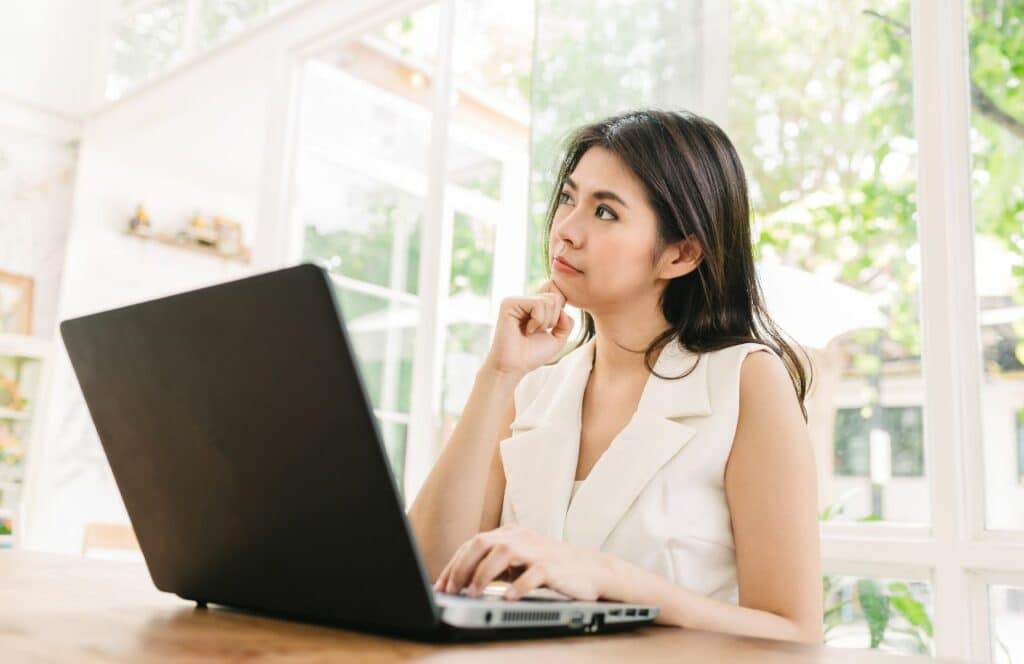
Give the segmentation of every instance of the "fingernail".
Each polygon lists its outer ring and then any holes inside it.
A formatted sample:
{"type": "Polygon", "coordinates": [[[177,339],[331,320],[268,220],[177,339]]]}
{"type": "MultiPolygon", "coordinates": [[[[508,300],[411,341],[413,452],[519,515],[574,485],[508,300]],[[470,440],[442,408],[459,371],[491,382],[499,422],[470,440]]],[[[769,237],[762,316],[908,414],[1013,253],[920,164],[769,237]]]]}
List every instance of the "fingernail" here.
{"type": "Polygon", "coordinates": [[[519,597],[517,592],[513,590],[508,590],[505,594],[505,598],[509,600],[515,600],[519,597]]]}
{"type": "Polygon", "coordinates": [[[468,591],[470,595],[475,595],[479,594],[480,590],[477,584],[473,583],[468,587],[468,591]]]}

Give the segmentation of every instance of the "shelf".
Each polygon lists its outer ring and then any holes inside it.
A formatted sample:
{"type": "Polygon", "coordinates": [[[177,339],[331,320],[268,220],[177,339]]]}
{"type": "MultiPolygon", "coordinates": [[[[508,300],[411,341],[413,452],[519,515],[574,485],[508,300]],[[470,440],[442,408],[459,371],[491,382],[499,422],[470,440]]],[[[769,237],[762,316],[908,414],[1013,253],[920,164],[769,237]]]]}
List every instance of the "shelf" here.
{"type": "Polygon", "coordinates": [[[32,416],[31,411],[14,410],[0,407],[0,420],[29,420],[32,416]]]}
{"type": "Polygon", "coordinates": [[[249,247],[243,247],[238,254],[224,254],[215,247],[181,241],[170,235],[163,233],[142,234],[131,230],[126,230],[124,234],[143,240],[148,240],[213,257],[247,264],[251,263],[251,253],[249,247]]]}
{"type": "Polygon", "coordinates": [[[23,360],[38,361],[47,357],[53,344],[51,340],[33,336],[9,334],[0,334],[0,358],[9,357],[23,360]]]}

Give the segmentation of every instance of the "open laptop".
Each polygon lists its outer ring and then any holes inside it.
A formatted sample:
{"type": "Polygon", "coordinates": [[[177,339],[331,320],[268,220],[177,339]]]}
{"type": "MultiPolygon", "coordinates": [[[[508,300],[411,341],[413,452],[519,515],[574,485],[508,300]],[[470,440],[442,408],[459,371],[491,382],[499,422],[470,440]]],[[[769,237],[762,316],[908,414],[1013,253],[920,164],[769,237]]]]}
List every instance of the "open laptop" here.
{"type": "Polygon", "coordinates": [[[155,586],[183,598],[366,630],[425,639],[498,638],[612,631],[652,622],[658,613],[655,606],[553,599],[542,593],[516,601],[435,593],[419,555],[330,280],[323,268],[306,264],[61,322],[61,333],[155,586]]]}

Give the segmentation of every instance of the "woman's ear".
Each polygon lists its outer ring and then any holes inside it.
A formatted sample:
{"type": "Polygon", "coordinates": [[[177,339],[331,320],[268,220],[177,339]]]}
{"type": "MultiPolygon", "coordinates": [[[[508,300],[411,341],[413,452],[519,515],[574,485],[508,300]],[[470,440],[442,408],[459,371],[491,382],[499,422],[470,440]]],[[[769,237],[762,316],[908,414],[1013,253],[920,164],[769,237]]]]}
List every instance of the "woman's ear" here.
{"type": "Polygon", "coordinates": [[[661,269],[659,273],[659,278],[670,280],[694,271],[700,264],[703,258],[702,248],[697,238],[693,234],[684,240],[669,245],[663,254],[661,269]]]}

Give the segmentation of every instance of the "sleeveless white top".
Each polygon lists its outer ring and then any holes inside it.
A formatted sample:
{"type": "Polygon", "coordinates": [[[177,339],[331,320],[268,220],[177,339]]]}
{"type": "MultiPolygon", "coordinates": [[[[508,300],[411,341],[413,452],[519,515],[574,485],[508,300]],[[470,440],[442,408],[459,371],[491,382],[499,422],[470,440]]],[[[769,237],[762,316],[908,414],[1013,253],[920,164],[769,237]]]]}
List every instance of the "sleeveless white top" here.
{"type": "Polygon", "coordinates": [[[663,376],[676,377],[697,365],[687,377],[670,381],[650,374],[633,417],[613,440],[583,481],[574,482],[581,430],[582,399],[592,366],[595,340],[591,339],[553,365],[540,367],[525,375],[515,389],[515,418],[511,425],[512,435],[499,443],[507,482],[500,524],[519,524],[558,540],[607,552],[656,573],[697,593],[736,604],[738,600],[734,545],[723,477],[737,424],[740,368],[745,355],[758,350],[774,351],[764,344],[748,343],[697,355],[672,340],[659,354],[654,369],[663,376]]]}

